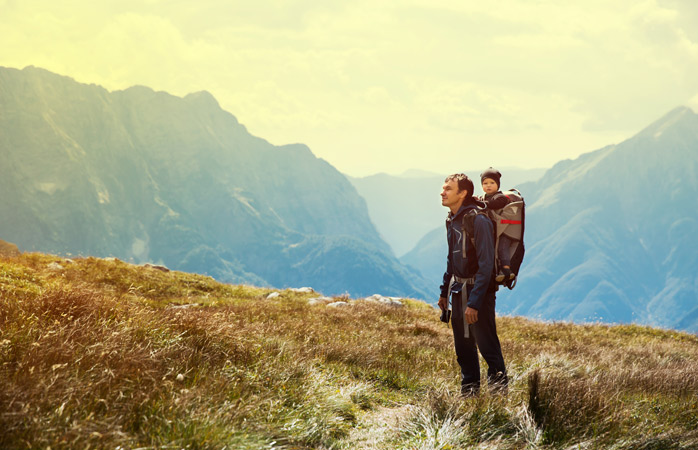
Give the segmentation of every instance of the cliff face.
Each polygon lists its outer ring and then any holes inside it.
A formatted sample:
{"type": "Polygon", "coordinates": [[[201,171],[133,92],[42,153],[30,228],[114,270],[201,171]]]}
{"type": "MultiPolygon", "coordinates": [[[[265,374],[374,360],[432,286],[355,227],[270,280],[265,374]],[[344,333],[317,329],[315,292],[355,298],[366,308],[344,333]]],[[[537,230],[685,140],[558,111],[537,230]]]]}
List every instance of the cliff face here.
{"type": "Polygon", "coordinates": [[[277,147],[249,134],[234,116],[223,110],[209,93],[201,92],[181,98],[140,86],[113,93],[35,68],[21,70],[0,69],[0,150],[3,156],[0,172],[0,228],[1,237],[15,243],[24,250],[104,256],[110,255],[137,262],[161,262],[175,269],[207,273],[223,281],[244,282],[282,287],[292,284],[307,284],[328,293],[383,294],[422,296],[424,284],[396,260],[371,223],[364,202],[344,176],[301,144],[277,147]],[[344,265],[344,261],[358,258],[377,271],[389,273],[390,284],[365,281],[344,265]],[[322,263],[325,279],[312,275],[322,263]]]}

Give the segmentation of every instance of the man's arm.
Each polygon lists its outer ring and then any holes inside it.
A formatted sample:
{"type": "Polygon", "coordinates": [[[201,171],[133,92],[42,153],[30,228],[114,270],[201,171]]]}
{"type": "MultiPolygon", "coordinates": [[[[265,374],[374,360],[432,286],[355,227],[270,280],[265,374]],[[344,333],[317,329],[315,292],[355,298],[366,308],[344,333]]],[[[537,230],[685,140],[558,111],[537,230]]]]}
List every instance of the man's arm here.
{"type": "Polygon", "coordinates": [[[440,297],[438,303],[439,307],[443,310],[448,308],[448,292],[451,280],[452,274],[452,270],[450,254],[451,250],[449,245],[447,257],[447,264],[446,270],[443,276],[442,283],[440,287],[440,297]]]}
{"type": "Polygon", "coordinates": [[[468,299],[468,305],[470,308],[479,309],[489,288],[494,269],[495,259],[493,227],[492,222],[486,217],[482,215],[477,215],[474,220],[474,237],[476,254],[478,259],[478,271],[475,277],[475,282],[468,299]]]}

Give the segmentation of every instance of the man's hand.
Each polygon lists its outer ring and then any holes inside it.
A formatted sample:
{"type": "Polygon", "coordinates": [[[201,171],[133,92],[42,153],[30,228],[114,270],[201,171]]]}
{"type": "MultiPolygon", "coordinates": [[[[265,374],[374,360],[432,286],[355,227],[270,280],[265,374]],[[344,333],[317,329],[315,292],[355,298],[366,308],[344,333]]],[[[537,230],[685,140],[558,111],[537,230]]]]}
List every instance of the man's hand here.
{"type": "Polygon", "coordinates": [[[438,301],[438,305],[439,307],[442,311],[448,309],[448,301],[446,297],[440,297],[438,301]]]}
{"type": "Polygon", "coordinates": [[[475,309],[470,307],[467,307],[465,313],[465,318],[467,323],[469,324],[473,324],[477,322],[478,320],[478,310],[475,309]]]}

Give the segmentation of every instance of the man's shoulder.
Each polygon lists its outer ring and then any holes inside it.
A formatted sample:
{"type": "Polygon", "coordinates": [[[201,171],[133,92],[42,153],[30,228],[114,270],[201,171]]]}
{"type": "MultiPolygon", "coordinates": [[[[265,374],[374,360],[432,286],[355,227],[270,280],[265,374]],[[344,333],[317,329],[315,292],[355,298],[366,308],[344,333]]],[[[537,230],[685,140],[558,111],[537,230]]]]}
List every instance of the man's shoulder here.
{"type": "Polygon", "coordinates": [[[486,228],[491,230],[493,226],[492,221],[484,210],[478,210],[473,216],[473,224],[476,229],[482,229],[486,228]]]}

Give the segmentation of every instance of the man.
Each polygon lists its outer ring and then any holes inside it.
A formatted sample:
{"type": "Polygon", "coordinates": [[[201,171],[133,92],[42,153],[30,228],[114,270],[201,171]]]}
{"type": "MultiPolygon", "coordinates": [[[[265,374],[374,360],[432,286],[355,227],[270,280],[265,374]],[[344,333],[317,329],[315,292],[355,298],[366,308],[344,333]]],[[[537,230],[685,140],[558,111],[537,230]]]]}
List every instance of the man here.
{"type": "Polygon", "coordinates": [[[495,294],[497,287],[494,278],[495,250],[493,224],[485,214],[477,214],[480,209],[473,197],[473,182],[464,174],[453,174],[446,178],[441,192],[442,204],[450,209],[446,223],[449,253],[438,305],[443,310],[447,309],[450,294],[453,308],[452,324],[456,354],[461,370],[461,393],[465,396],[478,395],[480,387],[480,371],[478,355],[478,348],[488,365],[488,383],[493,391],[506,393],[508,379],[495,324],[495,294]]]}

